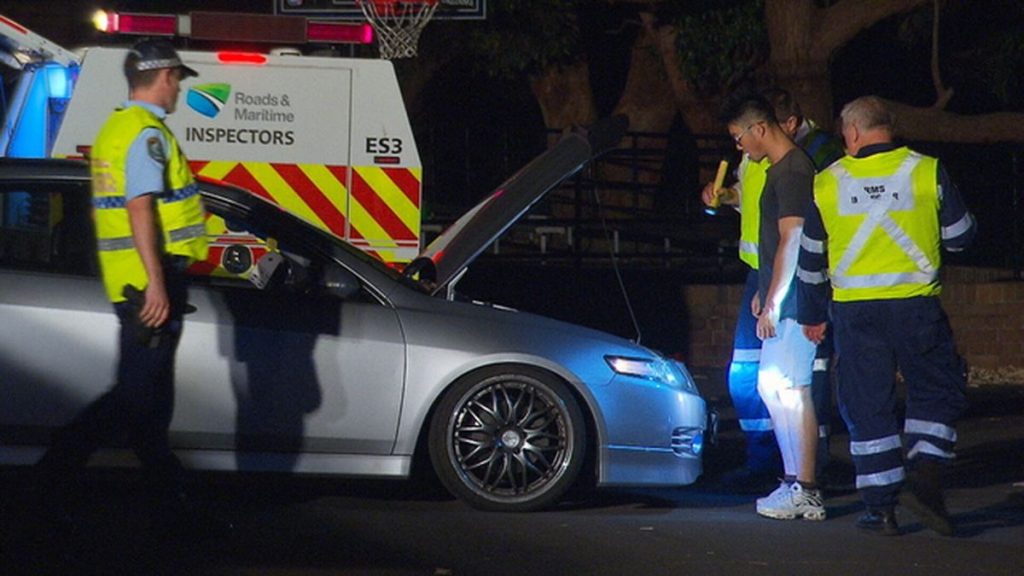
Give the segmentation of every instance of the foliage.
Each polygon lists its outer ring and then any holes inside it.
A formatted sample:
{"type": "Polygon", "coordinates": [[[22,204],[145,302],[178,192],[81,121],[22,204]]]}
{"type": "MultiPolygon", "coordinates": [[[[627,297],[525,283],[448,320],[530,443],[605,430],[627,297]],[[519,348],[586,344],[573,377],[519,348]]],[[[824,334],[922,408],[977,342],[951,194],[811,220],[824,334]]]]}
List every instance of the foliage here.
{"type": "Polygon", "coordinates": [[[1003,105],[1009,108],[1019,109],[1024,108],[1024,82],[1021,78],[1018,71],[1024,69],[1024,38],[1019,31],[1005,30],[997,34],[993,34],[986,39],[984,50],[987,57],[982,59],[981,73],[991,91],[1003,105]]]}
{"type": "MultiPolygon", "coordinates": [[[[1024,68],[1024,35],[1020,34],[1024,22],[1024,6],[1017,0],[946,0],[941,4],[940,59],[943,77],[959,92],[968,91],[973,94],[971,102],[963,105],[976,108],[1020,109],[1024,104],[1024,84],[1018,71],[1024,68]]],[[[919,10],[906,14],[899,23],[897,36],[903,49],[929,53],[932,40],[934,14],[932,5],[926,5],[919,10]]]]}
{"type": "MultiPolygon", "coordinates": [[[[983,15],[975,15],[971,24],[977,33],[971,35],[975,40],[972,46],[957,55],[956,61],[965,77],[973,77],[975,81],[995,97],[1002,109],[1024,110],[1024,81],[1019,73],[1024,67],[1024,35],[1021,31],[1024,27],[1024,5],[1017,0],[989,0],[983,15]]],[[[962,26],[964,18],[957,23],[962,26]]],[[[944,35],[955,32],[944,31],[944,35]]]]}
{"type": "Polygon", "coordinates": [[[581,58],[580,31],[577,13],[578,4],[587,0],[502,0],[490,4],[487,20],[468,34],[469,49],[479,56],[474,60],[488,75],[501,78],[515,78],[524,72],[529,73],[541,70],[551,65],[570,63],[581,58]]]}
{"type": "Polygon", "coordinates": [[[729,90],[752,76],[754,72],[767,57],[769,47],[763,15],[763,0],[691,0],[681,1],[672,22],[678,31],[676,46],[681,56],[680,61],[683,74],[701,93],[713,93],[729,90]]]}

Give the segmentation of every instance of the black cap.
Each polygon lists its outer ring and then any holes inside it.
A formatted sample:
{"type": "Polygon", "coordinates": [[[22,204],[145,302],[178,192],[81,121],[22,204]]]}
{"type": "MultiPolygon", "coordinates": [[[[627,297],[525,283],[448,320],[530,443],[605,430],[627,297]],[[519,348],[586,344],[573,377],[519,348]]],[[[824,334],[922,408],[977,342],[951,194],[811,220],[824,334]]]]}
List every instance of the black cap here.
{"type": "Polygon", "coordinates": [[[138,43],[131,49],[126,57],[124,65],[126,75],[149,70],[168,68],[179,68],[182,72],[182,77],[199,76],[195,70],[183,64],[175,48],[166,40],[156,39],[154,40],[145,40],[138,43]]]}

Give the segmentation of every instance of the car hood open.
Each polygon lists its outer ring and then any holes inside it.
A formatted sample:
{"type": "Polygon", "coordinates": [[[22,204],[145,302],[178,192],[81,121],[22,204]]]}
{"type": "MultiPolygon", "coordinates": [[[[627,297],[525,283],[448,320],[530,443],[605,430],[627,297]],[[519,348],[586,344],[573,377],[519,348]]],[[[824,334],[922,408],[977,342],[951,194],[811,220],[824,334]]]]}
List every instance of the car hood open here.
{"type": "Polygon", "coordinates": [[[579,171],[588,163],[617,146],[627,129],[628,121],[625,116],[619,115],[600,120],[587,128],[576,128],[566,133],[554,146],[535,158],[508,179],[478,204],[462,216],[426,247],[419,257],[408,266],[409,274],[422,268],[424,264],[432,263],[436,272],[434,294],[444,290],[472,261],[548,192],[579,171]]]}

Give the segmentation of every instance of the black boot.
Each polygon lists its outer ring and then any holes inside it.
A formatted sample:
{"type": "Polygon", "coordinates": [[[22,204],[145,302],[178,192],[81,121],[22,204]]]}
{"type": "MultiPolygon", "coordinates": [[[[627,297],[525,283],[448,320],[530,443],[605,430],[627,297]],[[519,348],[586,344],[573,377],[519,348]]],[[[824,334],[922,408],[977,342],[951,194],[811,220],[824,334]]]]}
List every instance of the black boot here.
{"type": "Polygon", "coordinates": [[[944,500],[942,485],[942,463],[931,458],[922,458],[913,463],[908,473],[905,487],[906,491],[901,498],[901,502],[911,509],[924,525],[938,533],[945,536],[954,536],[954,528],[949,519],[944,500]]]}
{"type": "Polygon", "coordinates": [[[865,514],[856,521],[857,528],[887,536],[899,536],[901,532],[896,519],[894,507],[868,508],[865,514]]]}

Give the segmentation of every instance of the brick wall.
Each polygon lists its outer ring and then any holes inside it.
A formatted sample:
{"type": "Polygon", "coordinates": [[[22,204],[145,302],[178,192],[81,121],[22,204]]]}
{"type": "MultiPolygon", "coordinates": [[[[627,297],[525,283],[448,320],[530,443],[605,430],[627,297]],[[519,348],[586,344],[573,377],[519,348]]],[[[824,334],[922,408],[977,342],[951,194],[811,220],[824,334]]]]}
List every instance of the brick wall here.
{"type": "MultiPolygon", "coordinates": [[[[973,368],[983,370],[1004,370],[1010,368],[1024,368],[1024,282],[1004,280],[1010,275],[1006,270],[952,269],[945,270],[942,301],[951,323],[959,350],[973,368]]],[[[689,335],[689,349],[685,359],[692,367],[725,368],[731,357],[732,336],[742,284],[727,285],[691,285],[683,287],[683,302],[688,315],[689,335]]]]}

